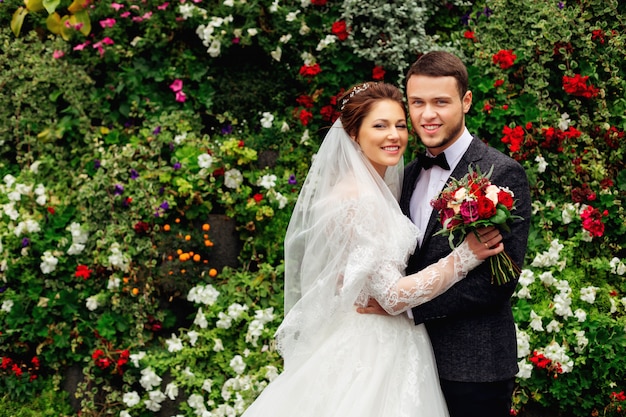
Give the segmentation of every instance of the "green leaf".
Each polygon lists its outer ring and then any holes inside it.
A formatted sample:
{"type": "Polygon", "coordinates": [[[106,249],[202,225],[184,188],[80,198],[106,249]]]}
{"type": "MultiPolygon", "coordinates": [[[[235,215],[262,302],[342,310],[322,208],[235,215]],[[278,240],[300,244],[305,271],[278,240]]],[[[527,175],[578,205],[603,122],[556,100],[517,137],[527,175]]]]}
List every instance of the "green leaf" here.
{"type": "Polygon", "coordinates": [[[55,12],[60,3],[60,0],[43,0],[43,6],[49,14],[51,14],[55,12]]]}

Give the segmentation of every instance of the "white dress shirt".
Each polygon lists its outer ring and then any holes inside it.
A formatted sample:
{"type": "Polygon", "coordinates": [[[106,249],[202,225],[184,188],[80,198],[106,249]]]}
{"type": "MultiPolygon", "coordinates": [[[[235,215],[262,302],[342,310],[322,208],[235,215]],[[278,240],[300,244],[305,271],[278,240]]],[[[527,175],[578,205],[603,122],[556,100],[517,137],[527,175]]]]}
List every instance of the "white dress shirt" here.
{"type": "MultiPolygon", "coordinates": [[[[410,217],[413,223],[424,233],[427,227],[429,219],[432,213],[432,207],[430,203],[432,199],[436,198],[444,187],[454,169],[468,148],[472,140],[472,136],[465,127],[461,137],[444,151],[447,160],[450,167],[449,171],[442,168],[436,165],[430,169],[421,171],[410,201],[410,217]]],[[[418,241],[420,246],[422,243],[423,237],[421,235],[418,241]]],[[[427,152],[429,156],[433,155],[427,152]]]]}

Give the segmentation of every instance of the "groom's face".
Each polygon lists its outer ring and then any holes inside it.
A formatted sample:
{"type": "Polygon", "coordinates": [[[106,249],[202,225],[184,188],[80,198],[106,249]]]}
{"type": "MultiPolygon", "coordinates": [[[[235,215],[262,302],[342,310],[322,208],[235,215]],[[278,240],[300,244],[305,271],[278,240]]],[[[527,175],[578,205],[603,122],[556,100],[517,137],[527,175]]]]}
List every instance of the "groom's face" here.
{"type": "Polygon", "coordinates": [[[471,91],[467,91],[463,97],[459,96],[456,79],[450,76],[440,77],[433,77],[421,75],[412,75],[407,82],[407,93],[409,113],[413,128],[423,143],[433,155],[439,154],[453,143],[462,135],[464,128],[464,117],[471,107],[472,97],[471,91]]]}

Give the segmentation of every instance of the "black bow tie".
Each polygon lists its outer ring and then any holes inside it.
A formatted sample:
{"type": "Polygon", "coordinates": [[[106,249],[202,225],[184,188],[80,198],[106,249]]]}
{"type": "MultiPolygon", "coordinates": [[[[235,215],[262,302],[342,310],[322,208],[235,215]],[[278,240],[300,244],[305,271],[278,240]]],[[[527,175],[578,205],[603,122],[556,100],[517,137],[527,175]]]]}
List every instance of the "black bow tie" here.
{"type": "Polygon", "coordinates": [[[434,165],[439,165],[442,169],[446,170],[450,170],[450,167],[447,161],[444,153],[442,152],[435,157],[431,157],[425,154],[418,154],[418,159],[422,168],[428,170],[434,165]]]}

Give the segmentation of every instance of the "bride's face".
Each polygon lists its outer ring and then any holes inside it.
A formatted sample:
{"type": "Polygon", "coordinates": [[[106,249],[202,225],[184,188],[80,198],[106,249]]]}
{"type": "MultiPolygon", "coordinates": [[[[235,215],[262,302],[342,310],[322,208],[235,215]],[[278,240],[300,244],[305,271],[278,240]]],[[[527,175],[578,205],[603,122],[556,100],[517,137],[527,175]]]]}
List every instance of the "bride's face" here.
{"type": "Polygon", "coordinates": [[[360,146],[363,152],[380,175],[384,176],[385,171],[388,166],[395,166],[400,161],[407,146],[408,140],[408,130],[404,112],[402,106],[398,103],[392,100],[384,100],[378,102],[373,105],[368,115],[364,118],[357,136],[355,139],[360,146]]]}

